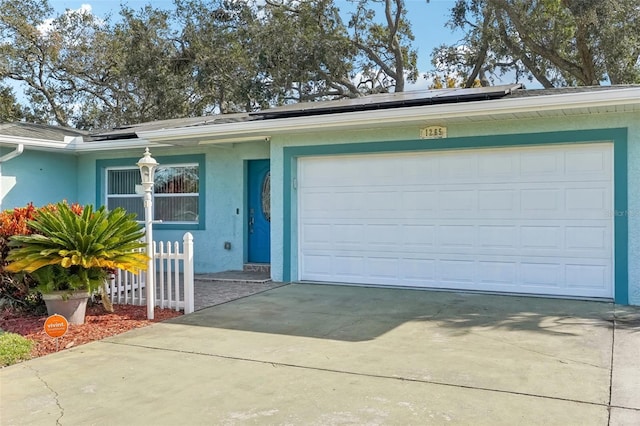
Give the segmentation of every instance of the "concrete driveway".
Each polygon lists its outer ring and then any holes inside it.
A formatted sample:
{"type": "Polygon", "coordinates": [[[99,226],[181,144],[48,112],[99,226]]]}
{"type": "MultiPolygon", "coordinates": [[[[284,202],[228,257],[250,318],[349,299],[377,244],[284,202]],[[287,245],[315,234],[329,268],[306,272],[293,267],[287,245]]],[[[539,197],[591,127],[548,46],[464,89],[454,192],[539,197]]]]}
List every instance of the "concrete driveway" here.
{"type": "Polygon", "coordinates": [[[351,424],[628,425],[640,425],[640,310],[605,303],[426,291],[292,284],[128,333],[0,370],[0,412],[2,424],[85,425],[307,424],[316,425],[351,424]]]}

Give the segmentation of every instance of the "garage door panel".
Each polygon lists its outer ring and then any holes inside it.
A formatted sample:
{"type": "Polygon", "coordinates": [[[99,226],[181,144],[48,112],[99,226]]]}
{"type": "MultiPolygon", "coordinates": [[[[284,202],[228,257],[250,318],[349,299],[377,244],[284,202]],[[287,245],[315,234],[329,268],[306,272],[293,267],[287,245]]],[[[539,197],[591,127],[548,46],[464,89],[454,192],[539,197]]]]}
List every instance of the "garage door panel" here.
{"type": "Polygon", "coordinates": [[[454,189],[448,190],[440,190],[438,200],[439,207],[441,211],[446,213],[451,212],[465,212],[469,213],[474,211],[477,204],[477,192],[475,191],[463,189],[464,190],[454,189]]]}
{"type": "Polygon", "coordinates": [[[510,179],[512,176],[517,175],[518,160],[518,156],[513,153],[497,152],[493,155],[489,156],[484,156],[478,159],[478,178],[488,178],[492,181],[496,178],[505,178],[510,179]]]}
{"type": "Polygon", "coordinates": [[[406,246],[409,251],[413,251],[420,252],[434,246],[435,245],[437,228],[435,225],[425,223],[423,224],[405,225],[401,227],[400,235],[403,246],[406,246]]]}
{"type": "Polygon", "coordinates": [[[309,191],[301,196],[301,206],[304,210],[306,217],[313,217],[319,214],[322,218],[326,213],[327,207],[335,204],[342,205],[334,201],[335,193],[328,191],[309,191]]]}
{"type": "Polygon", "coordinates": [[[417,258],[395,258],[379,253],[371,256],[325,255],[317,256],[313,255],[305,256],[303,262],[308,275],[307,280],[366,284],[393,285],[497,291],[559,295],[571,295],[575,293],[588,292],[593,297],[609,297],[609,277],[612,271],[608,266],[595,262],[590,263],[584,260],[560,262],[555,258],[538,258],[528,261],[497,256],[486,256],[480,259],[474,256],[440,254],[440,258],[421,257],[417,258]]]}
{"type": "Polygon", "coordinates": [[[374,249],[401,247],[402,245],[402,241],[398,239],[401,226],[394,224],[374,224],[366,226],[366,229],[364,243],[374,249]]]}
{"type": "Polygon", "coordinates": [[[365,261],[368,270],[367,272],[368,276],[374,279],[395,280],[397,279],[399,272],[399,259],[397,257],[381,256],[367,257],[365,261]]]}
{"type": "Polygon", "coordinates": [[[504,153],[502,149],[482,149],[488,154],[478,159],[476,154],[463,151],[443,151],[430,153],[429,157],[419,155],[407,158],[406,154],[389,154],[375,159],[356,156],[332,157],[331,164],[310,164],[306,166],[309,173],[305,178],[305,186],[309,188],[345,187],[345,181],[351,186],[387,185],[389,176],[402,177],[403,183],[409,186],[414,184],[421,185],[426,183],[436,185],[443,183],[452,184],[462,184],[492,182],[506,177],[509,182],[532,182],[537,183],[558,180],[588,181],[606,179],[612,174],[612,152],[594,152],[592,148],[595,144],[586,144],[581,146],[572,146],[573,152],[542,152],[537,148],[519,149],[521,152],[504,153]],[[599,161],[591,160],[595,156],[599,161]]]}
{"type": "Polygon", "coordinates": [[[487,189],[477,191],[478,204],[477,209],[482,212],[493,211],[500,211],[509,213],[513,213],[518,208],[519,198],[518,192],[512,189],[487,189]]]}
{"type": "Polygon", "coordinates": [[[608,228],[604,226],[594,226],[569,226],[565,227],[565,247],[569,250],[574,250],[579,252],[584,251],[588,251],[603,255],[611,250],[611,236],[608,228]]]}
{"type": "Polygon", "coordinates": [[[479,247],[483,249],[497,249],[503,251],[503,249],[512,249],[517,247],[519,239],[518,236],[518,227],[514,225],[510,226],[500,224],[502,225],[478,225],[477,230],[479,247]]]}
{"type": "Polygon", "coordinates": [[[518,278],[518,263],[513,261],[493,261],[487,260],[487,261],[478,261],[478,270],[479,282],[490,285],[497,284],[514,286],[518,278]]]}
{"type": "MultiPolygon", "coordinates": [[[[591,175],[595,177],[604,177],[610,174],[612,168],[611,155],[611,151],[598,151],[590,150],[587,145],[585,149],[580,149],[564,152],[565,160],[564,165],[566,173],[570,175],[591,175]]],[[[582,180],[588,176],[581,176],[582,180]]]]}
{"type": "Polygon", "coordinates": [[[559,224],[557,225],[524,225],[520,227],[520,248],[527,250],[534,250],[530,253],[538,253],[542,250],[548,250],[559,251],[563,249],[563,245],[562,234],[563,226],[559,224]]]}
{"type": "Polygon", "coordinates": [[[524,214],[532,214],[537,215],[541,214],[552,215],[554,218],[561,214],[561,206],[564,204],[561,202],[562,190],[553,188],[531,188],[529,189],[523,189],[520,191],[521,205],[521,209],[524,214]]]}
{"type": "Polygon", "coordinates": [[[470,155],[457,153],[459,155],[443,155],[439,162],[439,178],[436,182],[441,182],[445,181],[451,183],[467,183],[478,177],[478,170],[477,161],[470,155]]]}
{"type": "Polygon", "coordinates": [[[399,154],[306,158],[299,162],[299,279],[359,283],[604,297],[611,297],[613,292],[612,150],[611,144],[585,144],[548,147],[510,148],[399,154]]]}
{"type": "Polygon", "coordinates": [[[553,226],[524,226],[517,224],[509,225],[506,220],[476,225],[461,224],[454,221],[439,226],[426,223],[407,225],[391,225],[383,223],[365,225],[359,222],[328,225],[307,223],[302,229],[301,243],[309,250],[346,251],[354,250],[363,253],[376,252],[382,249],[398,253],[417,253],[421,254],[448,253],[469,254],[480,252],[487,254],[503,253],[508,256],[598,258],[607,258],[612,250],[612,236],[610,228],[585,221],[578,226],[573,226],[574,221],[565,221],[553,226]]]}
{"type": "Polygon", "coordinates": [[[340,216],[346,211],[361,212],[361,208],[365,200],[365,194],[358,191],[329,191],[315,190],[307,193],[302,201],[302,205],[305,210],[305,213],[311,217],[317,216],[322,217],[340,216]]]}
{"type": "MultiPolygon", "coordinates": [[[[532,262],[527,261],[520,264],[520,270],[521,282],[525,285],[539,287],[560,287],[563,281],[563,265],[562,265],[551,259],[547,261],[540,259],[532,262]]],[[[542,291],[546,292],[547,290],[542,291]]]]}
{"type": "Polygon", "coordinates": [[[452,284],[457,283],[474,283],[478,277],[477,273],[475,260],[470,259],[466,260],[458,258],[444,258],[439,260],[437,266],[437,275],[440,282],[452,284]]]}
{"type": "Polygon", "coordinates": [[[304,268],[305,272],[310,279],[321,280],[332,279],[333,275],[333,264],[335,263],[334,256],[327,254],[320,254],[308,253],[301,259],[302,263],[301,266],[304,268]]]}
{"type": "MultiPolygon", "coordinates": [[[[325,248],[330,248],[332,241],[325,238],[332,230],[336,226],[331,224],[323,223],[319,223],[317,224],[306,224],[303,229],[304,233],[304,239],[303,243],[306,245],[315,244],[325,248]]],[[[348,227],[349,231],[353,231],[355,229],[352,227],[348,227]]]]}
{"type": "Polygon", "coordinates": [[[453,225],[445,225],[438,227],[438,242],[440,247],[453,250],[458,249],[475,249],[477,239],[474,225],[458,224],[453,225]]]}
{"type": "Polygon", "coordinates": [[[524,161],[521,157],[519,160],[519,174],[521,178],[527,179],[533,179],[536,181],[540,181],[541,179],[556,178],[563,173],[563,169],[564,157],[559,155],[559,153],[547,151],[547,152],[540,151],[536,152],[530,152],[524,161]]]}
{"type": "Polygon", "coordinates": [[[604,265],[597,264],[593,265],[586,264],[583,262],[578,264],[569,264],[565,265],[565,274],[566,286],[570,288],[587,289],[598,289],[603,290],[607,288],[608,277],[611,273],[611,269],[604,265]]]}
{"type": "Polygon", "coordinates": [[[602,213],[610,203],[610,191],[606,188],[567,188],[565,194],[565,205],[568,212],[578,212],[581,214],[584,212],[603,214],[602,213]]]}
{"type": "Polygon", "coordinates": [[[405,184],[409,186],[418,184],[419,185],[425,182],[436,182],[439,178],[439,167],[437,159],[433,158],[412,157],[403,162],[402,167],[393,167],[394,170],[398,172],[405,184]]]}
{"type": "MultiPolygon", "coordinates": [[[[369,206],[368,212],[374,217],[376,216],[376,212],[382,211],[386,214],[391,211],[396,211],[401,202],[401,192],[394,189],[385,189],[387,190],[371,191],[364,194],[364,205],[369,206]]],[[[361,209],[363,204],[359,205],[361,209]]]]}
{"type": "Polygon", "coordinates": [[[405,188],[401,193],[401,208],[405,213],[410,215],[416,212],[421,215],[425,213],[434,211],[438,205],[437,198],[438,194],[436,190],[427,190],[429,191],[422,190],[418,191],[405,188]]]}
{"type": "Polygon", "coordinates": [[[302,219],[324,218],[329,220],[391,218],[402,220],[408,218],[418,218],[443,219],[449,218],[468,219],[476,218],[487,219],[510,219],[516,215],[520,219],[566,219],[577,220],[592,219],[597,220],[608,219],[611,215],[611,189],[599,187],[595,188],[544,189],[532,188],[518,190],[453,190],[420,192],[418,196],[415,191],[409,192],[378,192],[370,194],[352,192],[322,193],[314,193],[317,198],[313,201],[303,201],[300,206],[305,209],[302,219]],[[334,196],[333,201],[328,201],[334,196]]]}
{"type": "Polygon", "coordinates": [[[356,280],[365,274],[366,269],[365,264],[365,258],[362,256],[335,256],[334,260],[332,264],[333,269],[331,274],[339,279],[350,280],[356,280]]]}
{"type": "MultiPolygon", "coordinates": [[[[352,224],[336,224],[331,227],[331,235],[335,235],[331,242],[333,246],[339,245],[338,250],[349,250],[354,245],[358,246],[356,248],[360,247],[366,236],[367,227],[364,225],[356,223],[352,224]]],[[[327,235],[325,232],[324,236],[325,240],[327,235]]]]}
{"type": "Polygon", "coordinates": [[[433,284],[436,280],[436,266],[437,260],[429,257],[418,257],[412,258],[406,257],[401,259],[400,260],[400,272],[402,281],[412,284],[420,284],[424,285],[429,284],[433,284]]]}

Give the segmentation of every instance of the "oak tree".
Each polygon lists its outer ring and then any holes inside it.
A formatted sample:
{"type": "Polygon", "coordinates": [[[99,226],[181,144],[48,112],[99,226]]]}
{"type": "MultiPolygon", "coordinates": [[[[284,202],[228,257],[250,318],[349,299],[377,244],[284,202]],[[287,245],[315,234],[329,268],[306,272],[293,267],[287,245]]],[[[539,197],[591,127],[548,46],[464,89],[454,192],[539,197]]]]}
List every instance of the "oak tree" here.
{"type": "Polygon", "coordinates": [[[490,79],[514,72],[516,80],[536,80],[544,87],[584,85],[640,83],[640,9],[636,0],[458,0],[452,10],[449,25],[466,31],[466,35],[460,44],[452,46],[441,46],[435,50],[432,61],[437,68],[463,76],[467,87],[471,86],[477,78],[487,84],[490,79]]]}

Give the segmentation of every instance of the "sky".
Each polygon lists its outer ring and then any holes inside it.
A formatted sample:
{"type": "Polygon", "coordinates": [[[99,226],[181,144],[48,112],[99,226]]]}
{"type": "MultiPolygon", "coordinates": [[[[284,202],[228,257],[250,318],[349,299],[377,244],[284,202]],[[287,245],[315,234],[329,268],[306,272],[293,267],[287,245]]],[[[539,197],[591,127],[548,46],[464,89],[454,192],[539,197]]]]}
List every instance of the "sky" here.
{"type": "MultiPolygon", "coordinates": [[[[448,19],[450,9],[455,4],[455,0],[432,0],[428,3],[424,0],[406,0],[407,15],[410,22],[415,36],[414,46],[418,51],[418,68],[422,74],[433,69],[430,61],[431,53],[434,48],[442,44],[451,44],[460,41],[464,35],[460,32],[455,33],[445,26],[448,19]]],[[[122,3],[136,10],[151,2],[155,8],[168,9],[174,8],[172,0],[56,0],[48,0],[56,11],[62,12],[66,9],[77,10],[85,5],[89,5],[93,14],[99,17],[103,17],[110,14],[115,18],[122,3]]],[[[350,3],[345,0],[334,0],[338,7],[348,7],[350,3]]],[[[428,89],[428,83],[423,79],[414,89],[428,89]]]]}

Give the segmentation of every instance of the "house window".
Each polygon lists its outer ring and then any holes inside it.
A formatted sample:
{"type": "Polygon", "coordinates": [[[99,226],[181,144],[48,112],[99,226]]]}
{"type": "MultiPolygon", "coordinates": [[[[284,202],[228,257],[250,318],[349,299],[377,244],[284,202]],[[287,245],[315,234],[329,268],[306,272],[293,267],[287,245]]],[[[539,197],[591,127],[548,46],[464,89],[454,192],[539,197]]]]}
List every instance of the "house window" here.
{"type": "MultiPolygon", "coordinates": [[[[195,163],[179,164],[161,165],[156,171],[154,189],[154,220],[159,221],[164,224],[198,224],[199,218],[200,195],[199,166],[196,162],[195,163]]],[[[107,167],[106,172],[106,207],[111,210],[118,207],[122,207],[131,213],[136,213],[139,221],[144,219],[144,211],[142,197],[144,191],[142,187],[140,173],[138,167],[107,167]]]]}

